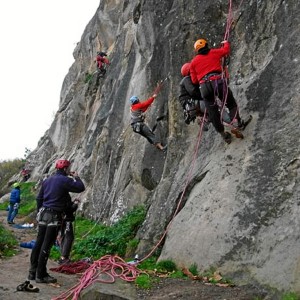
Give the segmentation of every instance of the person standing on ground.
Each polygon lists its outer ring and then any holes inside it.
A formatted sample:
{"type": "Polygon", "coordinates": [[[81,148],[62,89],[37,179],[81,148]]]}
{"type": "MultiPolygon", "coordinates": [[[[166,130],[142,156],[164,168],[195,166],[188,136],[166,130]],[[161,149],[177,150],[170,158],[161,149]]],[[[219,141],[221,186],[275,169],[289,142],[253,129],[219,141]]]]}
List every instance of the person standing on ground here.
{"type": "Polygon", "coordinates": [[[191,62],[190,71],[191,79],[194,84],[199,84],[201,94],[204,99],[206,107],[208,111],[209,117],[216,131],[220,133],[226,143],[231,144],[231,133],[226,132],[222,123],[218,105],[217,102],[217,97],[222,101],[226,100],[226,105],[228,108],[231,121],[237,118],[238,124],[238,128],[242,129],[244,128],[244,124],[239,115],[236,101],[230,89],[227,85],[227,79],[222,77],[222,64],[221,59],[229,55],[230,51],[230,44],[228,41],[224,41],[220,44],[224,45],[220,48],[214,49],[210,49],[206,40],[204,39],[199,39],[194,43],[194,48],[197,54],[191,62]]]}
{"type": "Polygon", "coordinates": [[[154,94],[148,99],[142,102],[141,103],[139,99],[137,96],[133,96],[130,98],[131,108],[131,126],[133,130],[133,131],[143,136],[147,139],[149,143],[154,145],[157,148],[165,153],[167,149],[167,145],[163,146],[160,141],[158,141],[155,135],[151,129],[146,125],[144,121],[145,119],[145,113],[150,106],[154,101],[157,96],[158,95],[154,94]]]}
{"type": "Polygon", "coordinates": [[[70,257],[70,255],[74,239],[74,232],[73,223],[75,220],[75,215],[76,211],[78,208],[78,204],[80,200],[76,198],[73,202],[70,203],[65,211],[65,216],[64,216],[60,232],[60,247],[61,257],[58,262],[60,264],[66,264],[71,262],[70,257]]]}
{"type": "Polygon", "coordinates": [[[14,224],[14,219],[18,213],[19,205],[21,200],[20,198],[21,192],[20,187],[20,183],[17,182],[13,184],[13,188],[10,195],[10,201],[8,214],[7,219],[8,224],[14,224]]]}
{"type": "Polygon", "coordinates": [[[37,217],[38,225],[38,232],[35,245],[31,252],[30,263],[30,268],[28,278],[30,280],[36,280],[37,283],[53,283],[57,282],[56,278],[50,276],[47,272],[47,263],[51,248],[55,243],[59,229],[61,225],[63,214],[71,200],[70,192],[75,193],[82,193],[85,189],[84,184],[76,172],[70,172],[70,161],[63,159],[61,159],[56,162],[55,167],[57,169],[56,173],[42,182],[42,185],[37,197],[37,205],[38,213],[37,217]]]}

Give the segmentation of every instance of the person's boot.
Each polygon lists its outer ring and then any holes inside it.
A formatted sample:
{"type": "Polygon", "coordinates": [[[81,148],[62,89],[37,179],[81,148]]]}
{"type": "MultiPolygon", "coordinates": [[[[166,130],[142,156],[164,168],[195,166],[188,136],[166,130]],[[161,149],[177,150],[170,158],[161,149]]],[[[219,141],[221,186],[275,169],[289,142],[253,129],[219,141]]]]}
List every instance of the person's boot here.
{"type": "Polygon", "coordinates": [[[238,121],[238,126],[237,126],[239,130],[244,130],[245,128],[245,124],[244,120],[240,119],[238,121]]]}
{"type": "Polygon", "coordinates": [[[36,279],[36,283],[56,283],[57,281],[57,279],[53,277],[48,274],[42,278],[38,278],[38,276],[36,279]]]}
{"type": "Polygon", "coordinates": [[[224,140],[227,144],[230,144],[231,142],[231,134],[228,132],[224,132],[226,131],[222,132],[221,131],[221,135],[224,140]]]}
{"type": "Polygon", "coordinates": [[[28,276],[28,280],[35,280],[36,278],[36,274],[35,273],[30,271],[28,276]]]}

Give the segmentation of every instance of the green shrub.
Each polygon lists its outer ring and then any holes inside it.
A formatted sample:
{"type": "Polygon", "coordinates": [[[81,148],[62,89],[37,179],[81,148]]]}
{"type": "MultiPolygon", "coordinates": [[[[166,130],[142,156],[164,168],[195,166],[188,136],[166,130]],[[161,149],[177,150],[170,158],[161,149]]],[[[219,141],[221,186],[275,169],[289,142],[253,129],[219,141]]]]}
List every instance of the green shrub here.
{"type": "Polygon", "coordinates": [[[290,293],[284,294],[282,298],[282,300],[300,300],[300,296],[295,293],[291,292],[290,293]]]}
{"type": "Polygon", "coordinates": [[[197,266],[195,263],[191,265],[189,269],[190,272],[195,276],[199,275],[197,267],[197,266]]]}
{"type": "Polygon", "coordinates": [[[0,197],[1,197],[7,193],[9,193],[11,188],[7,184],[12,176],[19,173],[24,166],[25,164],[25,160],[17,158],[18,159],[0,161],[0,176],[1,180],[0,181],[0,197]]]}
{"type": "MultiPolygon", "coordinates": [[[[20,205],[19,212],[18,211],[19,216],[26,216],[32,212],[36,210],[36,197],[34,189],[35,183],[36,182],[26,182],[20,184],[21,194],[21,201],[20,205]]],[[[0,204],[0,210],[6,210],[9,204],[9,201],[5,201],[5,202],[0,204]]]]}
{"type": "Polygon", "coordinates": [[[36,183],[34,182],[23,182],[25,183],[21,183],[20,190],[21,188],[21,201],[20,205],[19,214],[21,216],[26,216],[32,212],[36,210],[36,196],[34,188],[36,183]]]}
{"type": "Polygon", "coordinates": [[[178,271],[172,271],[174,272],[170,273],[169,277],[172,278],[176,278],[187,279],[187,276],[180,270],[176,270],[178,271]]]}
{"type": "Polygon", "coordinates": [[[150,289],[152,286],[152,281],[151,277],[146,274],[142,274],[138,276],[135,281],[136,285],[140,288],[145,289],[150,289]]]}
{"type": "Polygon", "coordinates": [[[133,244],[138,244],[138,241],[133,241],[138,229],[145,219],[146,212],[144,207],[140,206],[136,206],[116,223],[111,226],[98,225],[97,230],[91,231],[87,230],[88,234],[86,238],[82,239],[82,233],[78,232],[84,229],[79,229],[76,225],[76,237],[77,237],[74,243],[72,256],[77,259],[85,257],[89,257],[96,259],[108,254],[113,255],[117,255],[124,257],[127,251],[128,244],[131,249],[133,244]]]}
{"type": "Polygon", "coordinates": [[[90,82],[93,76],[94,75],[87,72],[85,75],[85,79],[84,82],[86,83],[90,82]]]}
{"type": "Polygon", "coordinates": [[[13,256],[16,252],[15,247],[18,243],[17,241],[11,232],[7,230],[0,224],[0,257],[8,257],[13,256]]]}
{"type": "Polygon", "coordinates": [[[169,260],[162,260],[156,264],[157,271],[160,272],[170,272],[177,271],[177,269],[176,265],[173,261],[169,260]]]}
{"type": "Polygon", "coordinates": [[[145,260],[140,263],[139,262],[138,268],[142,270],[154,270],[156,269],[156,265],[157,257],[153,256],[151,256],[151,257],[145,260]]]}

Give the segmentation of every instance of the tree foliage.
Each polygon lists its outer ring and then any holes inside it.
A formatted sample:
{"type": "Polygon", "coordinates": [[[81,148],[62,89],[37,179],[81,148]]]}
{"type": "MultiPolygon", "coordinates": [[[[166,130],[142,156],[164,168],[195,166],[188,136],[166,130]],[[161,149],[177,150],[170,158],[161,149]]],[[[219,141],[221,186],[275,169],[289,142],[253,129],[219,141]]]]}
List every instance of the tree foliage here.
{"type": "Polygon", "coordinates": [[[25,163],[25,160],[21,159],[16,159],[12,160],[8,160],[0,161],[0,197],[9,192],[10,189],[8,185],[9,183],[10,178],[14,175],[20,173],[20,170],[24,167],[25,163]]]}

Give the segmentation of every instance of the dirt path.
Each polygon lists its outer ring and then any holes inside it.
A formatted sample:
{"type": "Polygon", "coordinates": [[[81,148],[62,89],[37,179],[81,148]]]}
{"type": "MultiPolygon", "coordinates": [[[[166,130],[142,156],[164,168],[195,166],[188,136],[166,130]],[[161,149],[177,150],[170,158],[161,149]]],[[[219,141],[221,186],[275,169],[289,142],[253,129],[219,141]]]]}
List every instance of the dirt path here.
{"type": "MultiPolygon", "coordinates": [[[[265,294],[267,293],[260,291],[252,287],[227,287],[209,286],[197,281],[167,278],[161,280],[157,285],[150,290],[144,290],[138,289],[137,294],[137,300],[167,300],[171,299],[194,300],[236,300],[273,299],[265,294]]],[[[58,282],[58,286],[54,286],[49,284],[38,284],[31,280],[32,285],[36,286],[40,289],[39,293],[21,292],[16,292],[16,287],[27,279],[31,249],[22,248],[18,246],[18,253],[12,258],[0,260],[0,300],[49,300],[58,296],[76,284],[81,275],[68,275],[49,271],[49,274],[57,278],[58,282]]],[[[36,238],[36,229],[18,229],[8,225],[6,221],[7,212],[0,211],[0,222],[7,228],[12,231],[17,238],[19,242],[28,242],[36,238]]],[[[49,260],[47,265],[48,269],[59,266],[56,262],[49,260]]],[[[17,224],[23,224],[23,220],[18,218],[15,220],[17,224]]]]}
{"type": "MultiPolygon", "coordinates": [[[[40,289],[39,293],[21,292],[16,292],[16,287],[20,284],[27,280],[31,250],[31,249],[24,248],[17,246],[18,252],[14,257],[0,260],[0,300],[29,300],[33,299],[44,300],[49,300],[59,295],[77,283],[78,275],[69,275],[53,272],[49,272],[52,276],[56,277],[58,281],[58,285],[57,287],[46,284],[37,284],[34,280],[30,283],[40,289]]],[[[13,232],[19,242],[29,242],[32,240],[36,239],[36,229],[19,229],[8,225],[6,221],[7,211],[0,211],[0,223],[13,232]]],[[[47,265],[48,269],[59,266],[56,262],[49,260],[47,265]]],[[[16,218],[15,220],[16,224],[23,224],[22,219],[16,218]]]]}

